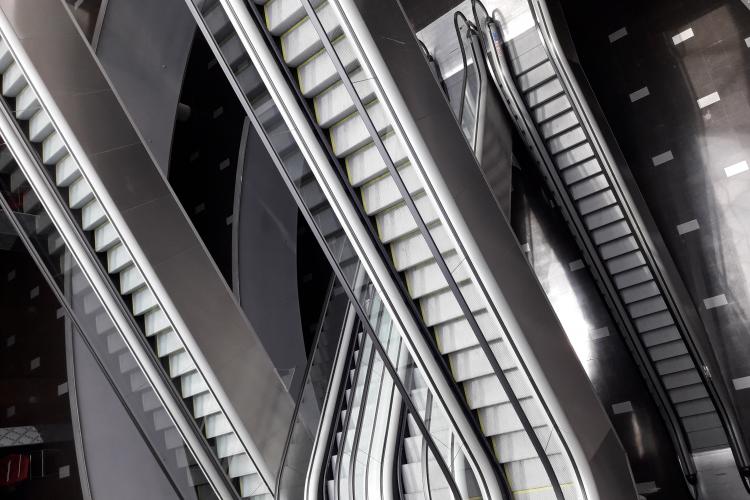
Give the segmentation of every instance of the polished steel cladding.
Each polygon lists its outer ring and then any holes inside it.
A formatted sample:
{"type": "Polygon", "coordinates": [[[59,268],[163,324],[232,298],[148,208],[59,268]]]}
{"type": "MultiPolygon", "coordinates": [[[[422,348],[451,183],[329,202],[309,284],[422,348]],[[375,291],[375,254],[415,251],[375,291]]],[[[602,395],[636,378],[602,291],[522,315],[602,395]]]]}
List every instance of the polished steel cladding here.
{"type": "MultiPolygon", "coordinates": [[[[118,499],[497,500],[738,499],[750,496],[750,463],[743,349],[747,319],[722,317],[723,310],[744,311],[742,286],[699,258],[692,270],[675,239],[724,226],[706,218],[700,200],[675,202],[682,215],[675,224],[639,163],[651,139],[634,140],[633,121],[662,89],[662,76],[681,89],[681,73],[665,70],[630,82],[601,54],[619,50],[655,65],[675,59],[694,88],[712,148],[726,137],[718,122],[731,121],[735,138],[747,128],[747,116],[724,108],[750,88],[740,77],[728,87],[711,83],[727,72],[715,60],[717,51],[744,73],[750,72],[750,59],[737,56],[750,42],[750,11],[727,0],[672,0],[638,8],[644,15],[636,21],[619,2],[601,20],[592,14],[605,7],[581,0],[0,0],[0,312],[0,497],[12,499],[118,499]],[[702,81],[691,56],[712,60],[702,81]]],[[[665,171],[703,138],[677,126],[647,149],[651,167],[665,171]]],[[[722,157],[725,179],[744,179],[748,165],[734,148],[722,157]]],[[[721,213],[742,209],[747,185],[735,180],[721,213]]],[[[747,252],[724,253],[723,269],[746,267],[747,252]]],[[[690,177],[691,193],[718,184],[690,177]]]]}

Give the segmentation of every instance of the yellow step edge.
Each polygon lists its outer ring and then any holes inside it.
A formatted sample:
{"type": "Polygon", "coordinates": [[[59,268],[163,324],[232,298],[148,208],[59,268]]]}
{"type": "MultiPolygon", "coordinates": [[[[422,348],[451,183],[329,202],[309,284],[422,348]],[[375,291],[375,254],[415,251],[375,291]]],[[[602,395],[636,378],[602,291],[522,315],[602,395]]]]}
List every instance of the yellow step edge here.
{"type": "Polygon", "coordinates": [[[268,6],[272,3],[276,1],[277,0],[270,0],[263,5],[264,18],[265,20],[266,26],[270,33],[271,28],[270,25],[270,21],[268,11],[268,6]]]}
{"type": "MultiPolygon", "coordinates": [[[[280,38],[283,44],[284,39],[293,31],[297,29],[308,20],[310,16],[306,15],[293,25],[286,31],[282,34],[280,38]]],[[[323,1],[316,9],[315,7],[315,12],[319,14],[323,7],[328,4],[328,1],[323,1]]]]}
{"type": "MultiPolygon", "coordinates": [[[[341,126],[345,122],[351,119],[356,116],[359,116],[359,113],[355,106],[355,110],[351,113],[333,124],[328,128],[332,129],[341,126]]],[[[372,107],[379,103],[379,101],[376,97],[374,100],[369,103],[365,105],[365,109],[367,110],[372,107]]],[[[371,119],[372,121],[372,116],[371,119]]],[[[392,129],[392,124],[391,127],[392,129]]]]}
{"type": "MultiPolygon", "coordinates": [[[[302,85],[301,75],[301,71],[304,66],[308,64],[321,54],[325,52],[325,47],[320,49],[320,50],[313,54],[306,60],[297,67],[297,71],[300,89],[300,90],[304,95],[305,91],[302,85]]],[[[331,44],[335,47],[335,46],[340,40],[344,38],[343,33],[333,40],[331,40],[331,44]]]]}
{"type": "MultiPolygon", "coordinates": [[[[515,494],[519,494],[536,493],[545,491],[549,491],[553,489],[551,485],[549,486],[545,486],[516,490],[511,490],[515,494]]],[[[560,487],[563,488],[573,487],[575,485],[571,482],[572,483],[560,483],[560,487]]]]}

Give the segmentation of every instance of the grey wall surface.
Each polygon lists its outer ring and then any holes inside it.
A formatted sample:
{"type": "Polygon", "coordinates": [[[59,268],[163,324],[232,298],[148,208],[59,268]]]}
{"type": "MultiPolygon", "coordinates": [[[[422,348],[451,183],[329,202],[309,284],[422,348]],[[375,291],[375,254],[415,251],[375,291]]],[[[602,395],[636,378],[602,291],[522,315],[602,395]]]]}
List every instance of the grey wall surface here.
{"type": "Polygon", "coordinates": [[[79,335],[73,335],[73,344],[78,408],[81,421],[82,441],[93,499],[122,500],[169,500],[178,497],[163,474],[158,464],[101,372],[99,367],[84,344],[79,335]]]}
{"type": "Polygon", "coordinates": [[[253,127],[249,127],[249,135],[245,151],[239,217],[238,253],[239,297],[241,305],[278,370],[283,374],[282,370],[295,369],[290,393],[294,394],[305,367],[306,362],[299,306],[297,275],[297,231],[298,209],[253,127]]]}
{"type": "Polygon", "coordinates": [[[154,156],[160,169],[166,174],[168,168],[176,111],[184,74],[196,26],[183,0],[109,0],[96,52],[99,59],[134,123],[154,156]]]}

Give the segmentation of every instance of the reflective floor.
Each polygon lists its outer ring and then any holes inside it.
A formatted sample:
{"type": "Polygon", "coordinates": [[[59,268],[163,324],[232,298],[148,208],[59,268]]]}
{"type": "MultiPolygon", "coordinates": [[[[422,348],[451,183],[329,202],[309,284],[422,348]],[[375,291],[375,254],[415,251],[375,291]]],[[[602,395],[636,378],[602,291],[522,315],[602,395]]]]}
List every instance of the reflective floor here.
{"type": "Polygon", "coordinates": [[[730,450],[726,447],[725,449],[702,452],[695,455],[695,461],[699,478],[698,482],[700,489],[698,493],[698,499],[744,500],[749,496],[744,490],[736,487],[740,480],[730,450]]]}

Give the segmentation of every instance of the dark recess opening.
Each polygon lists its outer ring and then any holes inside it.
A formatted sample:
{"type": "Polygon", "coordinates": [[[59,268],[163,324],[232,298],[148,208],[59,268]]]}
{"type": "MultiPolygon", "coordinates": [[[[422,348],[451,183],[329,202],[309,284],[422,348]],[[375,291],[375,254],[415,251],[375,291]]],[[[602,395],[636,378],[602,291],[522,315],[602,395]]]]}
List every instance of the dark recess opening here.
{"type": "Polygon", "coordinates": [[[201,33],[197,32],[193,42],[181,93],[180,102],[191,109],[188,119],[176,123],[169,165],[169,182],[222,274],[231,288],[232,280],[232,223],[236,170],[245,115],[231,87],[201,33]]]}

